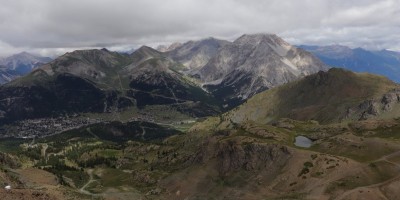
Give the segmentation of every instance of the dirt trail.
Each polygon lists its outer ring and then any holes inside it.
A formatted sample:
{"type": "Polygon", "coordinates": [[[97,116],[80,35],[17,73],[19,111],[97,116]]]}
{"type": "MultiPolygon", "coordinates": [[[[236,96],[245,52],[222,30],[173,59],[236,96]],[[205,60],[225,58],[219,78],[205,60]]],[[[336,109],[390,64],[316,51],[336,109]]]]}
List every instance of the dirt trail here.
{"type": "Polygon", "coordinates": [[[99,137],[91,131],[90,127],[86,129],[88,132],[89,133],[97,139],[99,139],[99,137]]]}
{"type": "Polygon", "coordinates": [[[144,127],[142,126],[142,122],[140,122],[140,127],[142,130],[142,135],[141,136],[143,140],[146,134],[146,131],[144,127]]]}
{"type": "Polygon", "coordinates": [[[121,91],[125,90],[124,89],[122,85],[121,77],[120,77],[119,73],[117,73],[119,81],[119,83],[121,91]]]}
{"type": "Polygon", "coordinates": [[[93,177],[93,169],[88,169],[87,172],[89,174],[89,178],[88,182],[79,189],[79,192],[83,194],[96,196],[100,196],[100,194],[96,194],[92,193],[91,192],[86,190],[85,188],[91,184],[92,183],[98,180],[94,180],[93,177]]]}
{"type": "MultiPolygon", "coordinates": [[[[379,187],[380,187],[387,184],[397,180],[400,179],[400,174],[383,182],[382,182],[370,185],[358,187],[351,190],[346,191],[336,198],[336,200],[343,200],[354,192],[357,192],[363,189],[367,189],[378,188],[379,192],[380,191],[379,187]]],[[[400,164],[398,163],[393,162],[389,160],[387,160],[391,157],[398,155],[400,155],[400,151],[398,151],[387,155],[385,155],[378,159],[371,162],[372,163],[382,161],[389,163],[393,165],[394,165],[400,169],[400,164]]],[[[383,194],[381,195],[383,199],[387,199],[383,194]]]]}
{"type": "Polygon", "coordinates": [[[111,189],[108,189],[108,190],[101,193],[93,193],[85,189],[92,183],[98,181],[93,178],[93,173],[94,169],[88,169],[87,172],[88,173],[90,178],[89,178],[88,182],[79,189],[79,192],[82,194],[99,197],[102,197],[106,199],[141,199],[141,195],[135,192],[122,192],[111,189]]]}
{"type": "Polygon", "coordinates": [[[47,153],[48,145],[47,144],[43,144],[42,147],[41,151],[41,155],[47,164],[48,158],[47,153]]]}
{"type": "Polygon", "coordinates": [[[166,87],[171,93],[173,97],[174,98],[176,103],[178,103],[179,102],[174,92],[169,86],[165,80],[166,79],[162,79],[162,80],[164,83],[166,87]]]}

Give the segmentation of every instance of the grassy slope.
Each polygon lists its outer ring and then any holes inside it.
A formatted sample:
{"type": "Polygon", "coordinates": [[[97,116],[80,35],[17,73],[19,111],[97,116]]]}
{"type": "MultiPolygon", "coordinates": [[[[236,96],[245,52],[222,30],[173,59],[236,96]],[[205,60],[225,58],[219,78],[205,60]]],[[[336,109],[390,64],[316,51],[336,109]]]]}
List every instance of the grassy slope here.
{"type": "Polygon", "coordinates": [[[258,121],[263,123],[284,117],[288,117],[299,120],[315,120],[325,123],[339,121],[343,118],[346,112],[347,108],[356,106],[365,100],[380,96],[392,89],[397,87],[397,85],[384,77],[368,74],[357,74],[341,69],[332,69],[327,72],[322,72],[307,77],[298,81],[287,84],[259,94],[250,99],[245,103],[227,114],[227,117],[232,119],[235,122],[240,122],[248,120],[258,121]]]}

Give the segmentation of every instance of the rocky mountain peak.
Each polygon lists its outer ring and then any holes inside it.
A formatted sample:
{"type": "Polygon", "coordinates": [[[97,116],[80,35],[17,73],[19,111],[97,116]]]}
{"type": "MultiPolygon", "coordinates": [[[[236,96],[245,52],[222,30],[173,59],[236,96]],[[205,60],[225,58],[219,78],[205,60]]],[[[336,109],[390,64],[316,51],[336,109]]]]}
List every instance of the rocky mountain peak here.
{"type": "Polygon", "coordinates": [[[163,53],[160,52],[150,47],[146,46],[141,46],[140,48],[133,52],[130,56],[132,59],[132,61],[130,65],[126,67],[130,69],[137,66],[138,65],[143,62],[153,58],[160,58],[164,57],[163,53]]]}
{"type": "Polygon", "coordinates": [[[91,49],[81,50],[77,50],[70,52],[68,52],[64,55],[94,55],[107,54],[111,52],[104,48],[102,49],[91,49]]]}
{"type": "Polygon", "coordinates": [[[99,63],[97,64],[104,63],[112,63],[114,59],[114,53],[107,50],[101,49],[91,49],[87,50],[78,50],[68,53],[65,54],[57,59],[55,60],[60,61],[66,61],[70,62],[74,60],[78,62],[91,63],[99,63]]]}
{"type": "Polygon", "coordinates": [[[66,73],[73,74],[77,76],[82,76],[93,81],[99,81],[107,77],[107,75],[112,69],[120,66],[124,63],[128,56],[113,52],[103,49],[90,49],[86,50],[78,50],[64,54],[53,61],[40,67],[38,70],[42,70],[48,75],[53,76],[62,73],[66,73]]]}
{"type": "Polygon", "coordinates": [[[213,38],[214,37],[211,37],[196,41],[189,41],[185,43],[171,51],[167,52],[167,55],[176,61],[180,62],[186,67],[184,71],[190,71],[197,70],[207,64],[212,57],[214,57],[219,49],[227,44],[231,43],[230,42],[213,38]]]}
{"type": "Polygon", "coordinates": [[[279,37],[273,34],[251,34],[242,36],[233,42],[226,45],[219,49],[215,56],[203,67],[196,73],[211,92],[228,102],[234,99],[241,99],[240,102],[264,90],[292,81],[309,74],[315,73],[321,70],[327,70],[328,67],[311,54],[301,49],[299,49],[289,44],[279,37]]]}
{"type": "Polygon", "coordinates": [[[48,62],[52,60],[51,58],[46,57],[42,57],[31,54],[27,52],[20,52],[22,53],[15,54],[9,57],[2,59],[0,59],[0,65],[3,65],[8,67],[9,69],[14,70],[18,70],[18,68],[20,68],[24,67],[34,69],[32,68],[37,67],[38,64],[43,64],[48,62]]]}
{"type": "Polygon", "coordinates": [[[30,54],[31,53],[26,52],[23,52],[16,54],[6,58],[0,59],[0,65],[3,66],[1,71],[0,84],[3,84],[9,82],[14,79],[24,75],[30,72],[34,69],[42,65],[51,61],[53,59],[46,57],[42,57],[30,54]]]}
{"type": "Polygon", "coordinates": [[[25,51],[22,52],[17,54],[16,54],[10,57],[35,57],[35,56],[25,51]]]}
{"type": "Polygon", "coordinates": [[[151,54],[155,53],[159,53],[160,52],[148,46],[144,45],[142,46],[135,51],[136,52],[147,53],[151,54]]]}
{"type": "Polygon", "coordinates": [[[261,33],[257,34],[245,34],[240,37],[233,42],[235,43],[244,45],[243,44],[257,45],[261,43],[262,42],[266,42],[272,45],[277,46],[284,46],[282,45],[288,46],[289,44],[275,34],[268,34],[261,33]]]}
{"type": "Polygon", "coordinates": [[[182,45],[183,44],[179,42],[175,42],[169,45],[170,46],[166,45],[160,45],[155,49],[158,51],[162,52],[166,52],[174,50],[182,45]]]}
{"type": "Polygon", "coordinates": [[[228,43],[228,42],[223,40],[217,39],[213,37],[209,37],[198,41],[192,41],[192,42],[204,45],[218,46],[222,44],[219,43],[223,42],[221,43],[228,43]]]}
{"type": "Polygon", "coordinates": [[[141,47],[132,53],[131,56],[132,57],[148,58],[149,57],[158,57],[162,56],[162,53],[150,47],[146,46],[141,46],[141,47]]]}

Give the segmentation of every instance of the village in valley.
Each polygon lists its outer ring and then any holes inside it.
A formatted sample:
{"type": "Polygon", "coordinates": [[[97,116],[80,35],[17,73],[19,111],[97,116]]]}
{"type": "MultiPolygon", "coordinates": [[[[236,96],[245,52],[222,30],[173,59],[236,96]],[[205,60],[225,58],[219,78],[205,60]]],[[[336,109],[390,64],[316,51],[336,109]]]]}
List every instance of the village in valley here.
{"type": "MultiPolygon", "coordinates": [[[[29,119],[25,120],[17,121],[11,124],[0,126],[0,138],[7,138],[11,137],[18,138],[41,138],[61,133],[70,130],[77,129],[82,127],[100,123],[107,123],[115,120],[115,116],[110,117],[109,115],[100,116],[85,116],[76,114],[69,116],[62,116],[51,118],[47,118],[29,119]]],[[[124,121],[128,122],[137,121],[152,122],[153,124],[156,120],[152,116],[145,113],[139,112],[124,121]]]]}
{"type": "Polygon", "coordinates": [[[18,121],[13,124],[6,127],[1,127],[0,130],[3,134],[0,135],[5,138],[10,137],[23,138],[27,138],[44,137],[63,132],[69,130],[92,124],[99,123],[105,121],[101,118],[89,118],[75,117],[71,118],[67,117],[59,117],[55,118],[49,118],[31,119],[20,121],[18,121]]]}

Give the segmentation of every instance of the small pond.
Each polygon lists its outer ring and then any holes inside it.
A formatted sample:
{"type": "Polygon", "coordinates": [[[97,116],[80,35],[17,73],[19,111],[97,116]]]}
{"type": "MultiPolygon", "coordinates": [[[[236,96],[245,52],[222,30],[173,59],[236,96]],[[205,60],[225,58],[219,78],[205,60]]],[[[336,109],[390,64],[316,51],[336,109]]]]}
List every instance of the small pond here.
{"type": "Polygon", "coordinates": [[[295,142],[294,144],[299,147],[302,147],[307,148],[311,147],[312,143],[313,143],[309,138],[302,136],[298,136],[295,138],[295,142]]]}

